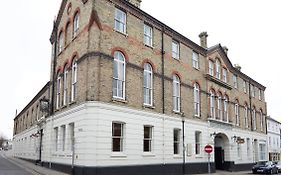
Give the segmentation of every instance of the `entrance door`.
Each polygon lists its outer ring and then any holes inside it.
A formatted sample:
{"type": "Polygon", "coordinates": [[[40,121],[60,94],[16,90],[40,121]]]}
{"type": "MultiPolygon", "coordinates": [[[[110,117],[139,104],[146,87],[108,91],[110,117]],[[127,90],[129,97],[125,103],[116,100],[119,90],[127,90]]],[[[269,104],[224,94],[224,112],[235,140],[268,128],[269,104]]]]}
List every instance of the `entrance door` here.
{"type": "Polygon", "coordinates": [[[42,145],[43,133],[43,129],[41,129],[40,132],[40,136],[39,140],[40,138],[39,147],[39,162],[41,162],[42,154],[42,145]]]}
{"type": "Polygon", "coordinates": [[[216,169],[222,170],[224,169],[223,165],[224,161],[224,149],[223,151],[222,147],[215,147],[215,161],[216,169]]]}

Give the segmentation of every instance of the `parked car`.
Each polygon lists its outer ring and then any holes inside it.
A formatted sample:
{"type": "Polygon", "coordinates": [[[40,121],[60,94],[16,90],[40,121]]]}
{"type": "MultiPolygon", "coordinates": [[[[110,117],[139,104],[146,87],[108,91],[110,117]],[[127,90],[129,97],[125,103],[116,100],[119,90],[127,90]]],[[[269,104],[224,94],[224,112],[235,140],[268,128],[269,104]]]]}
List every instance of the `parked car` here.
{"type": "Polygon", "coordinates": [[[256,173],[265,174],[278,174],[278,169],[275,163],[271,161],[259,161],[261,162],[257,162],[253,167],[252,170],[253,174],[258,174],[256,173]]]}
{"type": "Polygon", "coordinates": [[[280,171],[281,173],[281,161],[279,161],[275,162],[275,163],[279,173],[280,171]]]}

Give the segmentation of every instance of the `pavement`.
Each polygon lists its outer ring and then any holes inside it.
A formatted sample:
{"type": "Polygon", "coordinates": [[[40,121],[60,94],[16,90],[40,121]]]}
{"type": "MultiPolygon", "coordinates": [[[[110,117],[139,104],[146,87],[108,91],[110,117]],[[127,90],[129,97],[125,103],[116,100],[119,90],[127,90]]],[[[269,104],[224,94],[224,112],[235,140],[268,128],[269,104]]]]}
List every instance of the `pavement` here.
{"type": "Polygon", "coordinates": [[[5,170],[5,172],[1,173],[2,170],[0,170],[0,175],[68,175],[68,174],[60,172],[50,169],[37,165],[36,165],[33,163],[19,159],[12,157],[12,156],[11,152],[7,151],[1,151],[0,154],[2,159],[4,159],[7,161],[3,161],[2,162],[0,158],[0,163],[8,164],[9,169],[5,170]]]}
{"type": "MultiPolygon", "coordinates": [[[[50,169],[40,166],[30,162],[19,159],[13,157],[11,151],[0,151],[0,175],[68,175],[68,174],[60,172],[50,169]]],[[[241,175],[252,174],[251,171],[250,171],[230,172],[217,170],[216,173],[211,173],[211,174],[212,175],[241,175]]],[[[198,175],[210,175],[210,174],[197,174],[198,175]]]]}

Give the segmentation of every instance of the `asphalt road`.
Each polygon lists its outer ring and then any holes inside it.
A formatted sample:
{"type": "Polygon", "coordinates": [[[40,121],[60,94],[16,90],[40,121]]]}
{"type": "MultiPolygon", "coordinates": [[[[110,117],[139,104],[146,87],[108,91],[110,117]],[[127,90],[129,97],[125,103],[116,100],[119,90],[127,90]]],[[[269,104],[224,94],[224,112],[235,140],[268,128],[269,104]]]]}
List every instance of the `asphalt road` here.
{"type": "Polygon", "coordinates": [[[11,162],[5,157],[5,153],[4,151],[0,151],[0,175],[33,175],[32,173],[28,172],[29,171],[25,169],[20,167],[20,165],[17,165],[11,162]]]}

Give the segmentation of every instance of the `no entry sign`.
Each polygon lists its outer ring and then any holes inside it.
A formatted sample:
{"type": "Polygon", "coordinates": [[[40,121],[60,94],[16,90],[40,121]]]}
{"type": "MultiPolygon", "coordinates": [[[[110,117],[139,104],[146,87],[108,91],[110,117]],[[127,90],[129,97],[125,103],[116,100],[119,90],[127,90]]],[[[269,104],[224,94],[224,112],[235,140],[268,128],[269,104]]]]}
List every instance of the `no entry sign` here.
{"type": "Polygon", "coordinates": [[[204,151],[209,154],[213,151],[213,147],[211,145],[207,145],[204,147],[204,151]]]}

